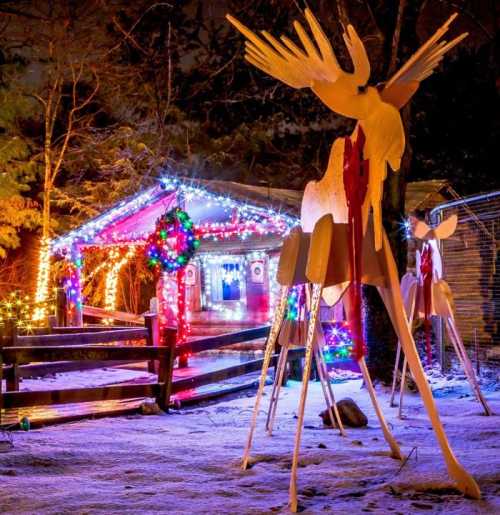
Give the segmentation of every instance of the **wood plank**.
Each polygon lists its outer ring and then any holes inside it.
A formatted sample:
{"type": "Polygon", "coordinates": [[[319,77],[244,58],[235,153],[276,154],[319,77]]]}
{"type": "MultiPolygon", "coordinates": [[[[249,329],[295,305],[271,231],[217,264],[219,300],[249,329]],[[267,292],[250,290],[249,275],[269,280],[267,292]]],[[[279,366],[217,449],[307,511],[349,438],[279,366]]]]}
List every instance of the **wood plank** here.
{"type": "Polygon", "coordinates": [[[107,401],[43,406],[38,406],[19,408],[11,408],[5,411],[0,427],[9,427],[12,429],[19,429],[18,423],[23,417],[27,417],[30,421],[30,427],[35,428],[42,427],[47,425],[64,423],[89,418],[99,418],[111,416],[122,416],[140,412],[140,407],[144,399],[140,398],[138,399],[114,400],[107,401]]]}
{"type": "Polygon", "coordinates": [[[66,361],[76,361],[93,360],[98,361],[111,360],[142,361],[154,359],[166,359],[171,351],[168,347],[111,346],[78,346],[62,347],[56,346],[54,347],[8,347],[2,349],[3,360],[6,364],[41,362],[66,361]]]}
{"type": "Polygon", "coordinates": [[[182,345],[176,347],[176,356],[188,354],[192,354],[207,350],[210,350],[229,345],[265,337],[269,334],[270,326],[260,326],[262,327],[253,328],[236,332],[227,333],[221,335],[194,340],[182,345]]]}
{"type": "Polygon", "coordinates": [[[63,327],[59,327],[57,326],[51,329],[52,334],[63,334],[86,333],[90,333],[103,331],[118,330],[126,330],[135,329],[135,327],[129,326],[121,326],[111,325],[113,326],[105,325],[91,325],[93,326],[63,327]]]}
{"type": "Polygon", "coordinates": [[[125,322],[135,323],[140,325],[144,325],[144,317],[139,315],[134,314],[125,312],[113,311],[109,311],[102,308],[84,305],[82,309],[84,315],[93,317],[98,318],[108,318],[125,322]]]}
{"type": "Polygon", "coordinates": [[[136,361],[120,360],[114,361],[60,361],[49,363],[40,363],[24,365],[19,365],[19,377],[24,378],[31,378],[42,377],[46,375],[76,371],[91,370],[103,368],[108,368],[116,366],[125,365],[133,363],[137,363],[136,361]]]}
{"type": "Polygon", "coordinates": [[[99,387],[93,387],[55,390],[47,391],[36,391],[6,392],[3,396],[4,408],[18,408],[30,406],[41,406],[55,404],[62,404],[84,402],[91,402],[142,397],[156,397],[160,387],[159,383],[150,384],[130,384],[99,387]]]}
{"type": "Polygon", "coordinates": [[[222,387],[204,392],[198,393],[196,391],[184,396],[180,396],[174,399],[174,404],[176,408],[183,408],[182,407],[196,404],[205,401],[213,400],[219,397],[252,388],[257,388],[259,383],[258,379],[240,384],[233,384],[225,385],[222,387]]]}
{"type": "Polygon", "coordinates": [[[63,346],[72,345],[86,345],[91,344],[117,342],[121,341],[146,339],[148,335],[147,328],[129,328],[127,329],[110,330],[86,333],[81,332],[70,334],[56,334],[44,335],[22,336],[18,337],[17,346],[52,346],[59,345],[63,346]]]}

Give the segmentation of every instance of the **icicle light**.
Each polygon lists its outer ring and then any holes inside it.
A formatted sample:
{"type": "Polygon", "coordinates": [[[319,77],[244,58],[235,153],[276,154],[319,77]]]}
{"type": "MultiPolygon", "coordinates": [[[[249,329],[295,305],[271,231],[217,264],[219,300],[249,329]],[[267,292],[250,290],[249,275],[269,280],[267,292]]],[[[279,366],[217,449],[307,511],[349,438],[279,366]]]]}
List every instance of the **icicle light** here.
{"type": "MultiPolygon", "coordinates": [[[[118,248],[111,248],[109,255],[109,270],[106,275],[105,288],[105,309],[109,311],[114,311],[116,307],[116,296],[120,269],[135,255],[135,246],[129,248],[123,256],[118,248]]],[[[104,321],[109,324],[110,320],[104,321]]]]}
{"type": "Polygon", "coordinates": [[[150,229],[143,231],[122,233],[115,231],[107,230],[125,218],[135,213],[144,207],[165,198],[165,192],[175,192],[190,201],[206,201],[206,207],[215,206],[223,209],[228,213],[237,213],[234,219],[241,222],[218,222],[197,224],[197,233],[201,239],[211,239],[216,241],[229,237],[237,237],[244,240],[253,234],[277,234],[285,236],[293,227],[299,224],[298,219],[272,209],[248,204],[221,194],[215,193],[172,177],[165,177],[160,180],[160,185],[150,188],[131,198],[124,200],[110,210],[54,241],[52,247],[52,253],[66,253],[74,243],[83,246],[117,244],[124,241],[137,243],[146,241],[150,233],[150,229]],[[98,234],[107,228],[106,237],[98,234]]]}

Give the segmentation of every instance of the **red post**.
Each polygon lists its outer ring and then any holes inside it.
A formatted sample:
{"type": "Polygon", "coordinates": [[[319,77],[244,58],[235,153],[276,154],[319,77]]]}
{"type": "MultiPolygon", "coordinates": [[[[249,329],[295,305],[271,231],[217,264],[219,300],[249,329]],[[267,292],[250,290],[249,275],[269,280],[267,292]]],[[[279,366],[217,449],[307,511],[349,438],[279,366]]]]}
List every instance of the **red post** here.
{"type": "MultiPolygon", "coordinates": [[[[179,269],[177,272],[177,304],[178,308],[177,315],[177,345],[182,345],[186,343],[190,328],[187,320],[186,305],[186,297],[185,274],[184,269],[179,269]]],[[[180,368],[188,366],[188,354],[179,356],[179,360],[178,364],[180,368]]]]}

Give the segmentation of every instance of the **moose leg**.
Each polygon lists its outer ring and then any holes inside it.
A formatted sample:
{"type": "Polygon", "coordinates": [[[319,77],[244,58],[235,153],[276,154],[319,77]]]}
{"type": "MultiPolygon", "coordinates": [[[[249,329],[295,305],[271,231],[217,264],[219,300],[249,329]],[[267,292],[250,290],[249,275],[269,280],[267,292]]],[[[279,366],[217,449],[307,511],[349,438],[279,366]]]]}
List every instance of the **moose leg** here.
{"type": "MultiPolygon", "coordinates": [[[[396,386],[398,373],[399,371],[399,366],[401,354],[401,344],[398,340],[397,349],[395,363],[393,374],[393,378],[391,391],[390,402],[389,400],[390,407],[394,407],[395,406],[394,401],[396,386]]],[[[401,381],[403,377],[404,376],[401,376],[401,381]]]]}
{"type": "Polygon", "coordinates": [[[276,341],[283,321],[289,289],[288,287],[282,285],[281,294],[267,341],[259,385],[254,407],[249,434],[243,456],[242,463],[242,469],[246,470],[248,466],[249,455],[252,443],[253,435],[255,428],[261,400],[272,355],[273,355],[276,341]]]}
{"type": "Polygon", "coordinates": [[[371,401],[375,410],[378,419],[381,425],[385,440],[387,441],[391,450],[391,456],[395,459],[403,460],[404,457],[401,452],[399,446],[391,432],[388,426],[378,401],[364,357],[357,361],[363,376],[364,381],[369,393],[371,401]]]}
{"type": "MultiPolygon", "coordinates": [[[[358,362],[363,378],[366,387],[376,414],[382,429],[383,435],[391,450],[391,457],[402,460],[403,456],[397,443],[388,426],[378,401],[364,357],[362,357],[358,362]]],[[[349,308],[350,298],[348,292],[343,298],[346,314],[351,312],[350,306],[349,308]]]]}
{"type": "MultiPolygon", "coordinates": [[[[398,418],[402,418],[403,403],[404,391],[406,383],[406,378],[408,361],[405,354],[403,352],[403,364],[401,373],[400,390],[399,401],[398,414],[398,418]]],[[[411,331],[413,322],[414,310],[414,305],[415,299],[413,299],[412,305],[412,309],[408,316],[408,325],[411,331]]],[[[401,342],[398,338],[398,348],[402,347],[401,346],[401,342]]],[[[415,295],[415,289],[414,292],[415,295]]]]}
{"type": "Polygon", "coordinates": [[[400,390],[399,396],[398,417],[400,420],[403,416],[402,412],[403,408],[403,404],[404,392],[406,380],[407,367],[408,363],[406,356],[404,356],[402,369],[401,373],[400,390]]]}
{"type": "Polygon", "coordinates": [[[305,349],[305,360],[303,372],[301,394],[299,404],[297,426],[295,437],[289,492],[290,508],[293,513],[297,512],[298,507],[297,494],[297,480],[298,462],[300,450],[301,435],[303,426],[305,406],[311,369],[313,352],[313,345],[316,329],[316,325],[319,309],[321,296],[322,286],[318,284],[314,284],[312,293],[310,317],[307,330],[307,335],[305,349]]]}
{"type": "Polygon", "coordinates": [[[289,347],[289,343],[285,342],[281,349],[277,366],[275,370],[275,376],[269,409],[265,429],[271,437],[273,428],[281,386],[283,383],[284,374],[286,369],[287,358],[289,347]]]}
{"type": "Polygon", "coordinates": [[[454,321],[451,317],[447,317],[446,325],[450,339],[454,345],[455,351],[460,361],[472,390],[479,401],[482,405],[486,415],[491,416],[492,412],[482,393],[479,385],[471,362],[467,354],[462,340],[459,334],[454,321]]]}
{"type": "MultiPolygon", "coordinates": [[[[417,292],[416,283],[409,287],[404,288],[402,283],[401,288],[404,301],[405,311],[407,315],[409,326],[412,327],[413,319],[415,315],[415,308],[417,292]]],[[[390,406],[394,407],[394,399],[401,352],[401,343],[398,339],[396,358],[390,401],[390,406]]],[[[403,353],[403,365],[401,373],[400,386],[400,395],[398,417],[401,418],[402,414],[402,407],[405,384],[406,380],[407,360],[403,353]]]]}
{"type": "Polygon", "coordinates": [[[387,237],[384,233],[383,249],[382,247],[386,279],[389,283],[387,290],[383,289],[379,290],[383,299],[401,343],[404,352],[423,401],[442,451],[450,476],[455,480],[459,489],[465,494],[473,498],[480,498],[481,494],[478,486],[474,479],[467,472],[458,461],[454,455],[439,417],[429,385],[425,376],[403,308],[403,301],[399,286],[399,280],[396,266],[387,237]]]}

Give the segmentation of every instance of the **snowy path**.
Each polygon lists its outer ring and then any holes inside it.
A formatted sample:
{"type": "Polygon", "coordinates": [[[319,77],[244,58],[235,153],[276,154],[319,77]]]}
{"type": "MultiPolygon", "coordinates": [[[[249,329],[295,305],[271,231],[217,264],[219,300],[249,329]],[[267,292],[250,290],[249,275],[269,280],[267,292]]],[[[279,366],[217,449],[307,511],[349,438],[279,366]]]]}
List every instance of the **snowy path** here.
{"type": "MultiPolygon", "coordinates": [[[[0,513],[39,514],[227,513],[234,514],[287,513],[288,486],[298,392],[298,385],[294,383],[284,391],[275,434],[271,439],[263,434],[263,412],[254,445],[255,466],[244,473],[238,466],[246,436],[254,398],[250,393],[238,398],[168,415],[124,417],[85,421],[14,434],[14,449],[0,445],[0,513]]],[[[485,495],[482,501],[467,500],[452,490],[432,432],[417,395],[407,395],[407,420],[397,420],[396,409],[385,408],[386,414],[405,453],[418,446],[418,462],[414,454],[398,475],[399,463],[387,457],[387,450],[365,390],[360,390],[359,380],[334,386],[338,398],[349,396],[355,399],[369,416],[369,428],[348,430],[348,437],[343,439],[335,432],[322,427],[318,414],[323,408],[319,384],[311,383],[299,474],[300,501],[306,513],[354,514],[367,512],[384,514],[437,513],[457,514],[500,513],[500,417],[480,416],[480,407],[471,397],[461,398],[452,394],[436,399],[456,455],[478,481],[485,495]]],[[[494,411],[500,414],[500,391],[486,395],[494,411]]],[[[387,407],[387,393],[381,393],[382,404],[387,407]]]]}

